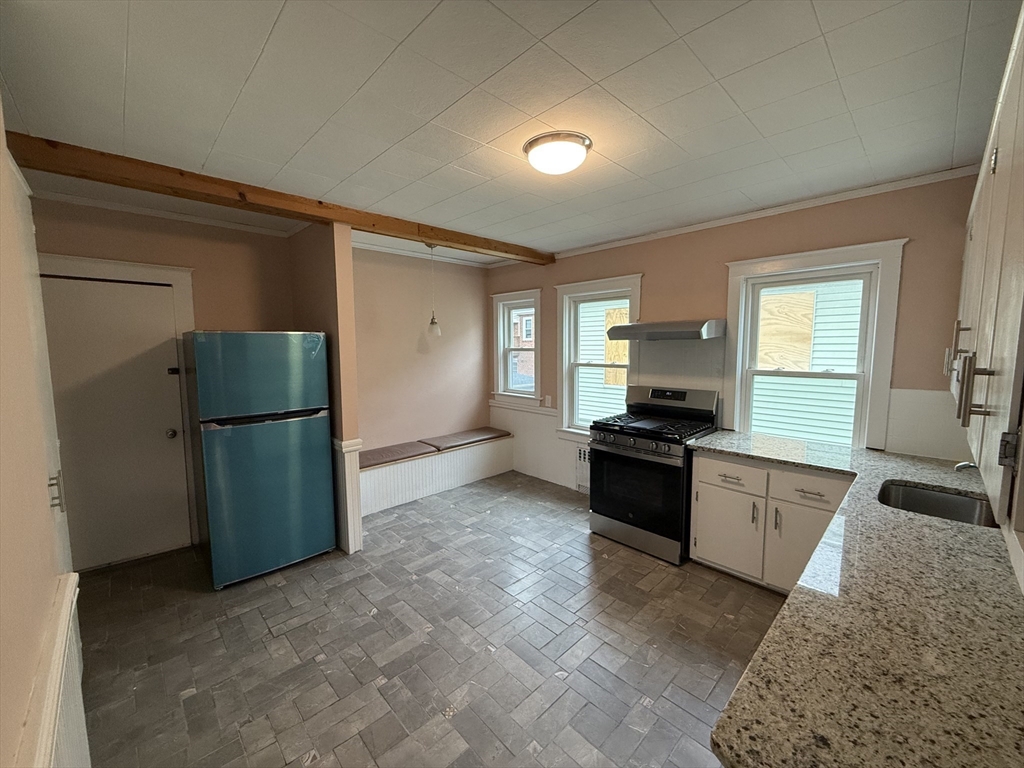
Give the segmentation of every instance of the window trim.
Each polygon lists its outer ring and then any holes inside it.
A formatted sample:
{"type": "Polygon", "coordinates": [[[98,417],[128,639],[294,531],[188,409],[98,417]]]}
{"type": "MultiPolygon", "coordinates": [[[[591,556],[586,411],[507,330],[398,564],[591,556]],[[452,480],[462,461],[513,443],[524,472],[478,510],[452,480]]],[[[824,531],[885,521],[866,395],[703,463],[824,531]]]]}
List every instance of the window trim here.
{"type": "Polygon", "coordinates": [[[726,348],[726,373],[724,388],[722,425],[729,429],[743,430],[744,374],[750,341],[745,330],[749,321],[751,287],[763,278],[796,279],[827,271],[837,274],[840,268],[849,274],[877,269],[876,289],[873,293],[874,321],[867,330],[871,348],[865,359],[865,386],[864,413],[858,415],[863,447],[884,449],[887,435],[889,402],[901,266],[903,246],[909,238],[893,240],[734,262],[729,263],[729,288],[726,348]]]}
{"type": "Polygon", "coordinates": [[[521,337],[523,341],[534,341],[534,318],[523,318],[522,332],[521,337]],[[529,335],[525,332],[529,327],[529,335]]]}
{"type": "Polygon", "coordinates": [[[540,303],[541,289],[526,290],[492,295],[493,319],[493,397],[496,401],[519,402],[526,400],[534,401],[538,403],[542,401],[540,344],[541,334],[540,303]],[[505,347],[506,329],[506,309],[522,308],[532,306],[534,310],[533,324],[534,386],[533,392],[511,390],[505,389],[506,357],[516,349],[505,347]]]}
{"type": "MultiPolygon", "coordinates": [[[[637,322],[640,316],[641,284],[642,273],[625,276],[560,285],[556,285],[559,329],[558,338],[558,393],[559,431],[569,439],[589,434],[589,429],[573,425],[571,415],[575,410],[570,404],[572,397],[573,377],[569,374],[572,363],[570,353],[575,347],[575,316],[573,310],[574,305],[581,300],[597,299],[625,294],[629,297],[629,323],[637,322]]],[[[629,363],[627,369],[627,384],[633,383],[628,372],[636,370],[637,344],[629,342],[629,363]]]]}

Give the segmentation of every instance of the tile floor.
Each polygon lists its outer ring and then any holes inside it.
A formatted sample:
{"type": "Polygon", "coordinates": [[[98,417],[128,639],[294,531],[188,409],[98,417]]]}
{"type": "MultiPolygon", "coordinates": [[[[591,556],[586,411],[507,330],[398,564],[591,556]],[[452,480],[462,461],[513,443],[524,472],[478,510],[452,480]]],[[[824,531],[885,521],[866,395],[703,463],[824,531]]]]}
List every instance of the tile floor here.
{"type": "Polygon", "coordinates": [[[96,768],[128,766],[381,766],[718,766],[708,749],[710,729],[783,600],[780,596],[692,563],[676,568],[588,533],[585,496],[517,473],[509,473],[370,516],[365,521],[365,550],[351,557],[336,552],[214,593],[198,552],[185,550],[84,575],[79,608],[85,659],[84,690],[92,755],[96,768]]]}

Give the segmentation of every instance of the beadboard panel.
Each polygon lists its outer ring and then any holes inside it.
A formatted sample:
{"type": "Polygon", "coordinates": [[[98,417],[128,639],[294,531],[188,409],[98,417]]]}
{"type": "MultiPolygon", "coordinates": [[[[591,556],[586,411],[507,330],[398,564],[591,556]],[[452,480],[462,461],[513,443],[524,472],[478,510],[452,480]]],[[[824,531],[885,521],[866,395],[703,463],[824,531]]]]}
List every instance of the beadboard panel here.
{"type": "Polygon", "coordinates": [[[366,469],[359,472],[362,515],[366,515],[512,470],[515,438],[507,437],[409,460],[366,469]]]}
{"type": "MultiPolygon", "coordinates": [[[[531,410],[520,408],[503,407],[492,403],[490,422],[491,426],[510,431],[516,436],[514,450],[513,463],[515,471],[571,488],[576,488],[576,450],[579,443],[561,437],[557,429],[559,422],[557,411],[550,409],[531,410]]],[[[580,437],[584,443],[589,438],[580,437]]]]}
{"type": "Polygon", "coordinates": [[[973,461],[965,432],[956,418],[954,400],[949,390],[927,390],[893,389],[890,393],[890,403],[885,450],[890,452],[957,461],[973,461]]]}

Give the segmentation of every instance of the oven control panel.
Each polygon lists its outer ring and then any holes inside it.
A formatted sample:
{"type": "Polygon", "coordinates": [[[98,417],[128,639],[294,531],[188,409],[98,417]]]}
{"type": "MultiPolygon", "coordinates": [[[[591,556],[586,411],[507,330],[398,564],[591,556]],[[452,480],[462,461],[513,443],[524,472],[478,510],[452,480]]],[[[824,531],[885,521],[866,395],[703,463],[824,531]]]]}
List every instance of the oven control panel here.
{"type": "Polygon", "coordinates": [[[687,390],[655,389],[651,389],[650,394],[650,399],[659,400],[664,400],[678,402],[683,402],[686,400],[687,390]]]}

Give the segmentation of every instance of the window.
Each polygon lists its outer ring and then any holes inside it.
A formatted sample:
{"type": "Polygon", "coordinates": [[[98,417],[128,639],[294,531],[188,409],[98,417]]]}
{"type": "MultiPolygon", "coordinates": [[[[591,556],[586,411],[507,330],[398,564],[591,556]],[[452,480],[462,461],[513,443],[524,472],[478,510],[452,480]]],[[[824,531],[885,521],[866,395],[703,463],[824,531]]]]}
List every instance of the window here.
{"type": "Polygon", "coordinates": [[[540,392],[537,372],[539,361],[536,340],[539,324],[538,308],[540,291],[534,290],[493,296],[496,333],[495,392],[500,395],[539,398],[540,392]]]}
{"type": "Polygon", "coordinates": [[[865,391],[869,295],[874,275],[870,272],[817,279],[750,281],[751,306],[747,343],[748,360],[744,385],[748,431],[846,445],[862,444],[859,413],[863,411],[865,391]]]}
{"type": "Polygon", "coordinates": [[[730,263],[728,333],[723,426],[739,430],[855,447],[884,448],[888,423],[889,395],[903,239],[813,252],[730,263]]]}
{"type": "Polygon", "coordinates": [[[558,287],[562,327],[562,410],[563,426],[570,430],[587,430],[595,419],[624,412],[630,349],[628,341],[612,341],[607,338],[607,330],[612,326],[635,321],[639,310],[640,275],[558,287]]]}

